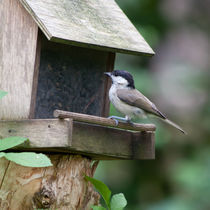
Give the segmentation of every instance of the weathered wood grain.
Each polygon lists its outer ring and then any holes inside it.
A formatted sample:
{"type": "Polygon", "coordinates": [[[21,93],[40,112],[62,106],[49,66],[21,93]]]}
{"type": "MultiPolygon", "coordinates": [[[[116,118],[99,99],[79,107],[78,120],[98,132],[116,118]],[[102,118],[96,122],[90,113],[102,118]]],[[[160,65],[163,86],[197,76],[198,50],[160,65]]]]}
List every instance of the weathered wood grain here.
{"type": "Polygon", "coordinates": [[[56,42],[60,42],[78,46],[111,51],[116,52],[153,55],[153,51],[115,2],[114,0],[109,0],[109,2],[102,0],[94,1],[72,0],[20,0],[29,13],[30,13],[48,39],[56,42]]]}
{"type": "Polygon", "coordinates": [[[105,77],[104,72],[108,70],[112,72],[114,65],[114,58],[110,59],[110,53],[67,45],[49,42],[42,33],[41,42],[41,53],[38,83],[36,99],[35,118],[52,118],[54,109],[60,109],[75,112],[83,113],[100,116],[103,116],[108,113],[110,107],[107,107],[108,95],[105,95],[107,91],[107,77],[105,77]]]}
{"type": "MultiPolygon", "coordinates": [[[[109,94],[109,90],[111,86],[111,80],[107,77],[106,76],[104,83],[104,91],[103,102],[102,100],[103,107],[102,112],[100,116],[104,117],[108,117],[109,116],[110,108],[109,94]]],[[[115,55],[116,57],[115,53],[109,53],[107,61],[106,70],[106,72],[112,72],[114,69],[115,55]]]]}
{"type": "Polygon", "coordinates": [[[35,120],[30,120],[8,121],[0,121],[0,138],[8,137],[9,136],[19,136],[26,137],[30,139],[30,145],[23,145],[23,147],[36,147],[42,148],[49,147],[68,147],[71,145],[72,137],[72,121],[71,119],[63,120],[57,121],[59,120],[35,120]]]}
{"type": "Polygon", "coordinates": [[[27,118],[29,117],[31,98],[32,87],[34,70],[38,28],[36,24],[32,18],[24,8],[21,3],[17,0],[3,0],[0,4],[1,23],[0,26],[0,89],[8,92],[8,95],[4,99],[0,101],[0,119],[16,119],[27,118]]]}
{"type": "Polygon", "coordinates": [[[137,133],[133,133],[132,145],[133,145],[132,149],[132,153],[134,158],[136,157],[140,157],[140,154],[144,154],[145,155],[141,156],[141,159],[155,159],[155,133],[153,132],[148,132],[150,133],[144,132],[139,133],[141,134],[137,133]]]}
{"type": "MultiPolygon", "coordinates": [[[[94,192],[93,186],[84,180],[84,174],[92,177],[96,168],[91,166],[93,161],[87,158],[76,155],[63,155],[50,155],[49,157],[53,163],[53,167],[38,168],[23,167],[12,162],[11,161],[8,168],[1,168],[2,173],[5,174],[4,178],[0,186],[0,209],[3,210],[9,209],[14,210],[45,209],[58,210],[74,210],[83,209],[90,210],[92,205],[98,205],[100,196],[97,192],[94,192]]],[[[0,160],[0,166],[6,161],[3,157],[0,160]]]]}
{"type": "Polygon", "coordinates": [[[73,135],[72,139],[73,139],[70,151],[79,153],[80,154],[88,155],[92,156],[92,158],[101,160],[106,159],[125,159],[129,160],[138,159],[153,159],[155,158],[154,132],[134,132],[116,129],[87,124],[85,123],[74,122],[73,130],[73,135]]]}
{"type": "Polygon", "coordinates": [[[28,137],[30,140],[30,144],[20,145],[12,150],[19,151],[23,150],[28,151],[55,152],[83,154],[94,159],[154,159],[154,132],[136,132],[117,129],[79,122],[73,122],[73,130],[70,126],[67,120],[52,119],[46,120],[40,120],[22,120],[14,122],[8,121],[0,121],[0,138],[11,136],[16,136],[20,135],[24,137],[28,137]],[[70,147],[68,142],[69,138],[69,133],[72,133],[72,142],[70,147]],[[50,125],[50,128],[47,126],[50,125]]]}
{"type": "Polygon", "coordinates": [[[35,117],[35,109],[36,105],[37,91],[38,84],[39,70],[40,63],[41,51],[41,33],[42,33],[39,28],[38,33],[37,42],[36,53],[34,69],[33,80],[32,89],[31,98],[30,113],[29,118],[31,118],[31,119],[35,117]]]}
{"type": "Polygon", "coordinates": [[[5,176],[5,172],[7,169],[9,165],[10,161],[9,161],[4,158],[0,158],[0,187],[1,189],[2,181],[3,181],[5,176]]]}
{"type": "Polygon", "coordinates": [[[62,119],[67,118],[71,118],[76,121],[90,123],[104,126],[108,126],[118,128],[130,130],[139,131],[155,131],[156,129],[155,125],[153,124],[140,124],[134,123],[132,124],[119,122],[117,126],[116,123],[113,119],[112,119],[101,117],[83,114],[73,112],[69,112],[61,110],[55,110],[54,113],[54,117],[58,117],[62,119]]]}

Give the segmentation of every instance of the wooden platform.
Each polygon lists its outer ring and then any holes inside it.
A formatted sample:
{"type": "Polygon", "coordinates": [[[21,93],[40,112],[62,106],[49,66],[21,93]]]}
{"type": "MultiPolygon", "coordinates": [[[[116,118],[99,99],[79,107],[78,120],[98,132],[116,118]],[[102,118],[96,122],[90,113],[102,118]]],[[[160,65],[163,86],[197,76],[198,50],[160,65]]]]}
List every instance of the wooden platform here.
{"type": "Polygon", "coordinates": [[[155,148],[154,131],[136,131],[126,130],[93,124],[75,121],[72,119],[27,119],[29,120],[7,121],[0,121],[0,138],[3,138],[11,136],[20,136],[29,138],[30,142],[19,146],[11,150],[14,151],[38,151],[44,153],[75,153],[84,155],[96,159],[104,160],[105,159],[125,159],[129,160],[134,159],[155,159],[155,148]]]}

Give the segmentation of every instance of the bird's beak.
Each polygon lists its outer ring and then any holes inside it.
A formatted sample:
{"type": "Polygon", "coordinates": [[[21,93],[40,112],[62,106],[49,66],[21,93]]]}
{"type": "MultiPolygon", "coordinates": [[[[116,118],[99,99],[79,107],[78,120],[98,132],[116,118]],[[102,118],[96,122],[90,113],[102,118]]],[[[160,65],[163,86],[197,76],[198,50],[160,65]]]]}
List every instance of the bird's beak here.
{"type": "Polygon", "coordinates": [[[110,77],[111,77],[111,72],[104,72],[104,74],[110,77]]]}

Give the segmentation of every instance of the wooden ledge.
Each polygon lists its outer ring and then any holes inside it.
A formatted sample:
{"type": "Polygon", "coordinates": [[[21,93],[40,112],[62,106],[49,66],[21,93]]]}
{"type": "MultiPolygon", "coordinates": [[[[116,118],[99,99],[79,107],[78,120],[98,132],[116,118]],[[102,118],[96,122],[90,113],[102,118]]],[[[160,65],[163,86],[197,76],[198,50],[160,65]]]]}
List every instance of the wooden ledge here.
{"type": "Polygon", "coordinates": [[[73,153],[82,154],[89,157],[102,160],[107,159],[125,159],[129,160],[134,159],[154,159],[155,157],[154,132],[150,131],[145,132],[122,130],[114,128],[74,121],[71,119],[28,119],[30,120],[6,121],[0,121],[0,139],[11,136],[20,136],[29,138],[30,142],[31,143],[20,145],[12,150],[15,151],[37,151],[45,153],[51,152],[68,153],[73,153]]]}

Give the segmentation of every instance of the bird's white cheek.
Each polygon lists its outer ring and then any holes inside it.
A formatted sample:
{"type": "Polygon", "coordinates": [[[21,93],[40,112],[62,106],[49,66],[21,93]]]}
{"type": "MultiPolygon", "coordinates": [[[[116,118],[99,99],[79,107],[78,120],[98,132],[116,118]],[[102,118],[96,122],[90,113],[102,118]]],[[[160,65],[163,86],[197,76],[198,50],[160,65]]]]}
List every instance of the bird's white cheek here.
{"type": "Polygon", "coordinates": [[[124,88],[128,85],[128,81],[122,77],[120,76],[114,77],[116,76],[112,76],[112,78],[113,84],[119,88],[124,88]]]}

